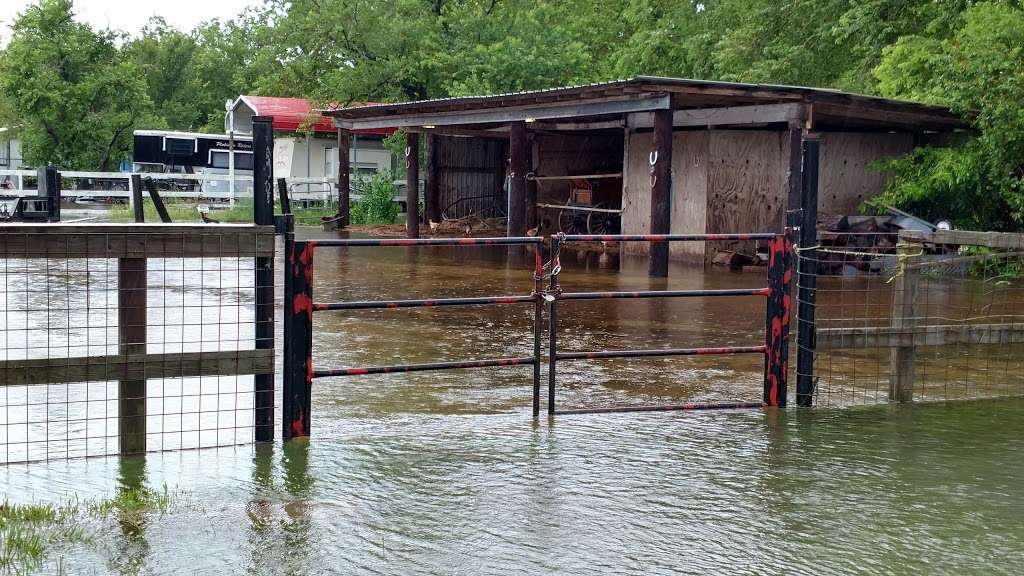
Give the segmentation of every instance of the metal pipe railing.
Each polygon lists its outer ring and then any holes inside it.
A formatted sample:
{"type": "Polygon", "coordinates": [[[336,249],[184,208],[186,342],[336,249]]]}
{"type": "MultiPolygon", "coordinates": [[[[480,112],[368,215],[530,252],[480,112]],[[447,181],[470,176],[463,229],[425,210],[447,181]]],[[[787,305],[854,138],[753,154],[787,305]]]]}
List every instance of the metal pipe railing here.
{"type": "Polygon", "coordinates": [[[453,361],[427,363],[388,365],[364,367],[354,367],[324,370],[314,370],[313,378],[397,373],[473,368],[494,367],[519,366],[537,363],[534,357],[508,357],[477,360],[453,361]]]}

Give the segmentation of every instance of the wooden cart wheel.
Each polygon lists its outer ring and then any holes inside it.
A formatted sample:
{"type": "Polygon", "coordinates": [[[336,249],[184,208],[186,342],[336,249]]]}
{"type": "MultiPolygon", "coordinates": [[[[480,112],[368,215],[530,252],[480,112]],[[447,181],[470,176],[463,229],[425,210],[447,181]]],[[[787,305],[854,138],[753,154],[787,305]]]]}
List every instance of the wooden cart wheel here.
{"type": "MultiPolygon", "coordinates": [[[[614,220],[615,214],[604,212],[589,212],[587,218],[586,222],[588,234],[597,235],[617,233],[614,220]]],[[[610,205],[604,201],[593,206],[593,208],[606,209],[610,209],[610,205]]]]}
{"type": "Polygon", "coordinates": [[[558,218],[558,231],[568,234],[572,234],[575,233],[575,229],[576,211],[571,209],[564,208],[559,211],[558,218]]]}

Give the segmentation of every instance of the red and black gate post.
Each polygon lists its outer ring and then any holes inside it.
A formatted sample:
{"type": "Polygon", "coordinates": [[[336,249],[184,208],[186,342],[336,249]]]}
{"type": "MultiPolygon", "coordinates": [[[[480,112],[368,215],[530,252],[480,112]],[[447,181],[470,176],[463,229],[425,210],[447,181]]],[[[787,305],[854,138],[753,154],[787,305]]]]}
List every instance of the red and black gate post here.
{"type": "Polygon", "coordinates": [[[789,346],[789,331],[792,306],[791,288],[793,275],[792,256],[793,249],[791,232],[788,228],[784,233],[769,240],[768,287],[766,327],[764,382],[764,405],[785,407],[787,400],[787,385],[789,346]]]}
{"type": "Polygon", "coordinates": [[[310,436],[311,389],[313,376],[312,363],[312,317],[313,307],[312,290],[314,241],[295,241],[290,237],[286,237],[285,255],[286,261],[284,308],[284,318],[285,324],[282,423],[282,435],[284,439],[310,436]]]}

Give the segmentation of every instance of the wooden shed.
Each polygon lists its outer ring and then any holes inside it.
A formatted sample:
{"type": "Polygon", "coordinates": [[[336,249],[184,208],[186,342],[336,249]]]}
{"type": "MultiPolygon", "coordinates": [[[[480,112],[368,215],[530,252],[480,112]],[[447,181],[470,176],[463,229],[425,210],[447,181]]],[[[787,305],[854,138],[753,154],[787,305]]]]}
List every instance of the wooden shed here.
{"type": "MultiPolygon", "coordinates": [[[[967,128],[961,118],[945,108],[815,88],[731,83],[659,77],[638,77],[626,80],[526,92],[356,107],[323,112],[333,118],[343,144],[349,130],[399,128],[407,131],[410,151],[418,150],[421,133],[428,141],[424,203],[428,219],[439,220],[442,211],[481,210],[508,214],[507,234],[517,236],[536,226],[544,233],[568,226],[626,233],[735,233],[777,231],[784,225],[786,210],[799,208],[802,177],[809,168],[802,154],[804,141],[817,140],[820,149],[818,211],[820,215],[856,213],[862,202],[883,191],[886,175],[871,167],[874,161],[904,154],[916,146],[945,142],[951,132],[967,128]]],[[[722,247],[679,242],[671,247],[672,258],[703,261],[722,247]]],[[[416,182],[420,171],[416,155],[409,153],[410,181],[416,182]]],[[[343,195],[349,186],[344,165],[338,183],[343,195]]],[[[410,235],[419,234],[414,213],[407,222],[410,235]]],[[[645,251],[646,243],[623,247],[631,253],[645,251]]],[[[411,186],[409,196],[419,195],[418,186],[411,186]]],[[[728,246],[749,251],[754,246],[728,246]]]]}

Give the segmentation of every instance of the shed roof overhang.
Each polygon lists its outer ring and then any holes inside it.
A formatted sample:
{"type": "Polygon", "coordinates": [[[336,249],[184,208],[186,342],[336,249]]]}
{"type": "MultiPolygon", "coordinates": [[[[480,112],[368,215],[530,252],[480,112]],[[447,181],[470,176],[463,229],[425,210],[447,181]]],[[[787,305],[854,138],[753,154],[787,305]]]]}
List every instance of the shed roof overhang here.
{"type": "Polygon", "coordinates": [[[392,104],[382,104],[325,111],[337,127],[355,130],[390,128],[425,130],[444,127],[449,132],[463,131],[468,135],[502,135],[510,122],[524,121],[535,123],[537,128],[573,130],[624,127],[645,128],[651,126],[653,110],[674,109],[674,125],[678,127],[708,127],[780,125],[826,131],[833,130],[931,132],[948,132],[969,127],[962,118],[946,108],[910,102],[853,94],[827,89],[775,85],[749,84],[642,76],[627,80],[497,95],[449,98],[392,104]]]}

